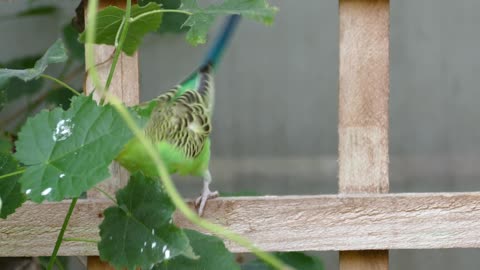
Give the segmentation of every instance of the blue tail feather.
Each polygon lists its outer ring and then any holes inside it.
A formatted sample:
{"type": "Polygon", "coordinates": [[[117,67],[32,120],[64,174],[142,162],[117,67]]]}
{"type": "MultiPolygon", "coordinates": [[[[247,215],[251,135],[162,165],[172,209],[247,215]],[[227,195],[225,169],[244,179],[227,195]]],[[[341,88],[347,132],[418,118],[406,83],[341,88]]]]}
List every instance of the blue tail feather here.
{"type": "Polygon", "coordinates": [[[204,60],[201,65],[201,67],[211,64],[214,67],[216,67],[232,36],[241,18],[241,15],[233,14],[235,15],[230,15],[223,26],[222,30],[219,33],[215,41],[208,52],[204,60]]]}
{"type": "Polygon", "coordinates": [[[208,70],[209,71],[216,68],[225,50],[228,46],[230,40],[242,16],[234,14],[229,16],[226,20],[222,28],[207,53],[206,56],[199,67],[196,70],[180,83],[182,87],[179,92],[180,95],[187,88],[194,89],[198,87],[199,80],[198,82],[200,73],[204,70],[208,70]],[[204,69],[207,67],[212,67],[210,68],[204,69]],[[197,87],[193,87],[196,85],[197,87]]]}

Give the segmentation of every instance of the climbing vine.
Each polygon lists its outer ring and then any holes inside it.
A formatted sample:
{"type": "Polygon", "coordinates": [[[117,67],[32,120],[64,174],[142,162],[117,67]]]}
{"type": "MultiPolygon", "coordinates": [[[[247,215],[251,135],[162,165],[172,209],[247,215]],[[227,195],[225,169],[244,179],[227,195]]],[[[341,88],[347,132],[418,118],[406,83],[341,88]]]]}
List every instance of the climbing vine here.
{"type": "MultiPolygon", "coordinates": [[[[17,121],[19,126],[19,132],[4,133],[0,139],[0,218],[7,218],[28,199],[37,203],[72,199],[71,204],[47,267],[51,270],[56,261],[57,253],[63,241],[81,241],[97,243],[100,258],[118,269],[226,269],[292,269],[297,266],[303,269],[321,269],[320,260],[301,253],[280,253],[275,256],[258,249],[246,239],[222,227],[200,218],[188,208],[174,186],[158,154],[140,131],[148,116],[138,114],[135,107],[127,108],[115,97],[108,92],[121,51],[131,56],[137,50],[146,34],[159,31],[165,22],[165,29],[159,32],[180,32],[184,29],[187,41],[193,45],[205,43],[208,30],[218,16],[229,14],[240,14],[251,19],[268,24],[272,23],[277,10],[262,0],[231,0],[202,7],[194,0],[170,1],[141,1],[134,5],[128,0],[124,9],[112,6],[98,10],[98,1],[89,0],[85,32],[79,33],[70,25],[65,26],[62,38],[58,40],[41,56],[32,56],[4,63],[0,72],[0,111],[6,105],[23,95],[37,94],[37,100],[29,105],[35,108],[46,102],[48,107],[24,121],[18,121],[18,116],[25,113],[22,109],[3,121],[17,121]],[[63,236],[78,198],[88,190],[109,177],[108,167],[123,147],[133,136],[137,136],[157,166],[161,181],[137,173],[132,175],[127,185],[114,195],[100,190],[114,205],[104,210],[104,219],[100,226],[100,241],[93,239],[70,239],[63,236]],[[93,59],[93,44],[105,44],[116,46],[111,68],[105,84],[100,81],[93,59]],[[68,83],[71,77],[81,73],[83,58],[96,90],[103,97],[99,104],[68,83]],[[246,247],[258,256],[259,260],[243,264],[238,263],[219,238],[214,235],[222,236],[246,247]],[[193,223],[210,231],[213,235],[207,235],[194,231],[178,228],[172,221],[173,212],[178,210],[193,223]],[[64,64],[59,76],[52,76],[45,73],[49,65],[64,64]],[[43,87],[48,80],[51,84],[48,91],[43,87]]],[[[57,10],[52,6],[32,8],[14,15],[18,17],[47,15],[57,10]]]]}

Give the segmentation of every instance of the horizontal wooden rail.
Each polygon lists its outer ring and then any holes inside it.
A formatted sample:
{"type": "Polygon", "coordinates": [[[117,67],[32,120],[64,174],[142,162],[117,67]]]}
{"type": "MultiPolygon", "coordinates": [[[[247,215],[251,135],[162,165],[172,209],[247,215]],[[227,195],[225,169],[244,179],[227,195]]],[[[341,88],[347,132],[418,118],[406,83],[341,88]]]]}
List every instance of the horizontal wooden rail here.
{"type": "MultiPolygon", "coordinates": [[[[245,236],[257,243],[260,248],[270,251],[318,250],[421,249],[444,248],[480,248],[480,191],[469,193],[418,193],[346,195],[292,196],[280,196],[224,198],[209,201],[205,217],[245,236]]],[[[0,221],[0,256],[34,256],[49,255],[69,204],[68,200],[60,203],[51,203],[39,204],[27,203],[6,220],[0,221]]],[[[102,213],[112,202],[98,199],[80,201],[75,210],[65,237],[98,239],[98,225],[103,218],[102,213]]],[[[91,243],[65,242],[60,251],[60,255],[97,255],[96,245],[91,243]]],[[[245,249],[227,241],[227,247],[234,252],[244,252],[245,249]]],[[[192,227],[179,214],[174,221],[181,226],[192,227]]]]}

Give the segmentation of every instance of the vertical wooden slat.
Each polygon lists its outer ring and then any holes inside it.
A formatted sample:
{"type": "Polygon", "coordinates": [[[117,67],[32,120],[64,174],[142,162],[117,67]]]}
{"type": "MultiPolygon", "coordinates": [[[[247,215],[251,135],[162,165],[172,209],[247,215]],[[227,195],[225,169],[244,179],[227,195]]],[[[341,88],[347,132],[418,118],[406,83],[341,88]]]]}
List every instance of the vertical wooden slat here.
{"type": "MultiPolygon", "coordinates": [[[[132,57],[128,56],[122,53],[117,64],[112,81],[110,86],[109,91],[117,96],[127,105],[131,105],[138,104],[140,95],[139,84],[139,76],[138,51],[132,57]]],[[[114,50],[114,46],[100,45],[95,45],[95,61],[102,83],[105,85],[112,62],[114,50]]],[[[129,175],[128,171],[115,162],[110,165],[111,178],[104,181],[97,186],[110,194],[114,194],[116,190],[123,186],[127,183],[129,175]]],[[[106,263],[101,262],[99,257],[93,256],[88,257],[88,270],[107,270],[114,269],[106,263]]],[[[102,0],[100,3],[100,8],[111,5],[115,5],[124,8],[125,6],[125,1],[102,0]]],[[[92,80],[87,76],[84,87],[88,95],[94,90],[94,86],[92,80]]],[[[104,195],[97,191],[92,189],[86,193],[88,198],[104,198],[104,195]]],[[[100,100],[100,93],[96,90],[93,95],[96,100],[100,100]]],[[[136,3],[136,1],[131,2],[136,3]]]]}
{"type": "MultiPolygon", "coordinates": [[[[389,86],[389,0],[339,0],[339,9],[340,30],[339,65],[339,193],[387,193],[389,188],[388,173],[388,108],[389,86]]],[[[388,251],[347,251],[340,253],[340,270],[388,269],[388,251]]]]}
{"type": "MultiPolygon", "coordinates": [[[[139,84],[138,53],[135,53],[132,57],[122,54],[117,64],[113,79],[109,91],[122,99],[126,105],[131,105],[138,104],[139,100],[139,84]]],[[[125,185],[128,180],[128,172],[117,163],[113,163],[110,168],[112,177],[109,179],[102,182],[98,186],[111,194],[114,194],[116,190],[125,185]]],[[[103,83],[106,81],[111,64],[111,57],[114,51],[114,47],[105,45],[95,45],[95,63],[100,63],[97,67],[101,79],[103,83]]],[[[91,190],[86,194],[90,198],[104,198],[104,195],[95,190],[91,190]]],[[[88,95],[94,89],[92,81],[87,76],[85,88],[88,95]]],[[[94,91],[94,98],[98,100],[100,97],[98,91],[94,91]]]]}

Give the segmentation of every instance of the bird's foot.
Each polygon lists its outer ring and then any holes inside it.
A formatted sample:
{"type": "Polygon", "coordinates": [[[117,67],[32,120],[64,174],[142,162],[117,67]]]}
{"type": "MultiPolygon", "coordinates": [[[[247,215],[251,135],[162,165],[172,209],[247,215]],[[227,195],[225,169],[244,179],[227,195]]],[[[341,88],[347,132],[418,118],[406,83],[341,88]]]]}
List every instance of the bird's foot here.
{"type": "Polygon", "coordinates": [[[199,217],[200,216],[202,216],[206,203],[207,200],[216,198],[219,196],[219,192],[217,191],[210,191],[210,190],[207,184],[206,188],[205,185],[201,195],[195,201],[195,206],[197,209],[199,217]]]}

